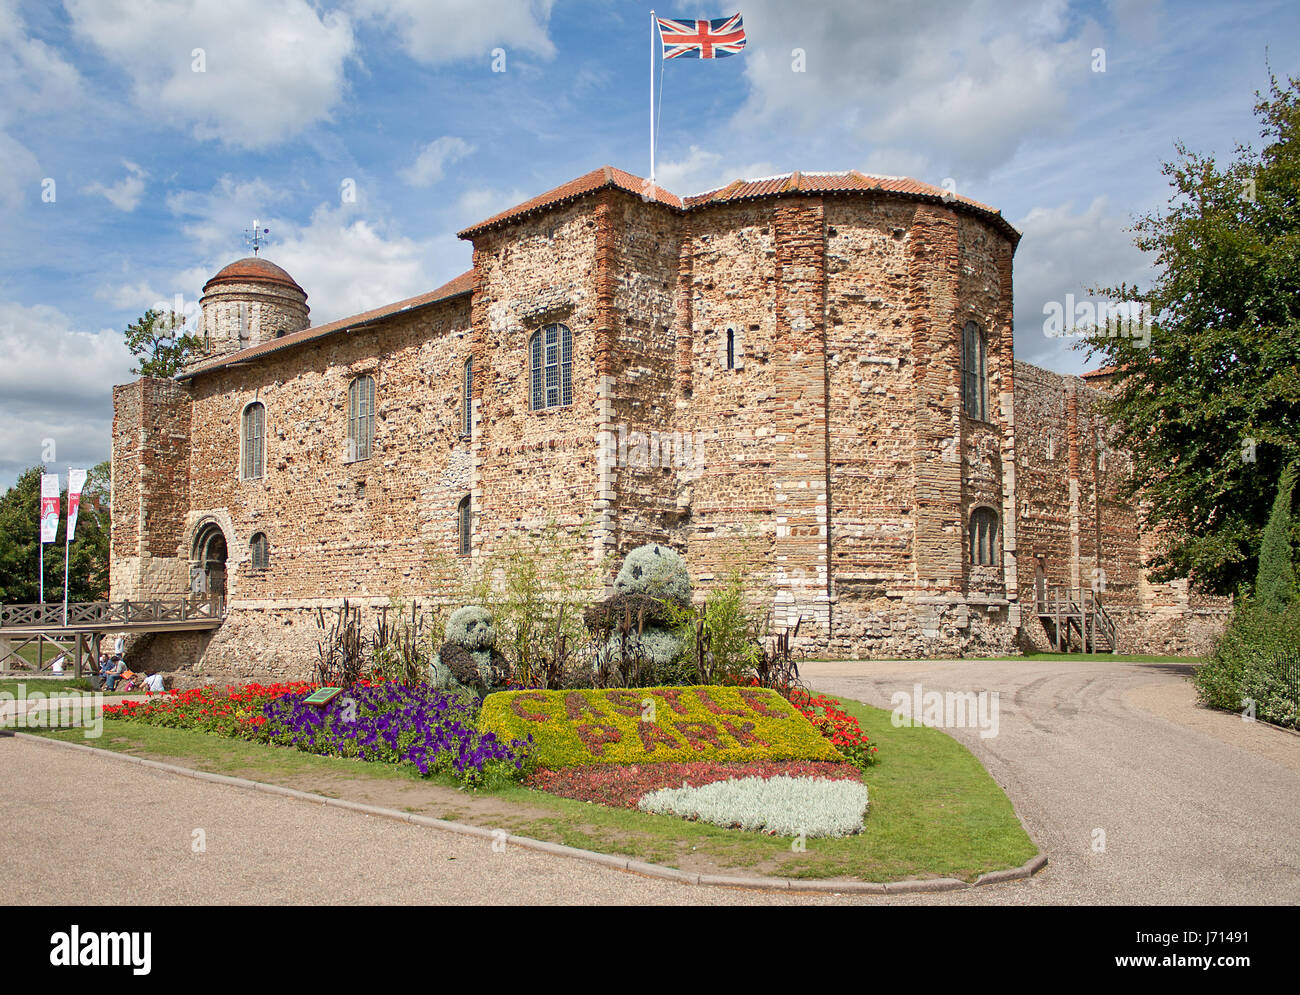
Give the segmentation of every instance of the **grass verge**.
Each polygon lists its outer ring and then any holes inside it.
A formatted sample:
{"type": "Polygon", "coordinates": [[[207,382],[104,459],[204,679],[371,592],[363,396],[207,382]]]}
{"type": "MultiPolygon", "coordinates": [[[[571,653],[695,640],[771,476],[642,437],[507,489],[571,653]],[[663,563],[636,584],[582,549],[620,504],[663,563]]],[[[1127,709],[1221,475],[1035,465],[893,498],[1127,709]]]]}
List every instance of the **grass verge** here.
{"type": "Polygon", "coordinates": [[[181,765],[474,824],[605,853],[613,853],[702,873],[752,873],[794,878],[881,881],[940,876],[972,880],[983,872],[1018,866],[1037,853],[1006,796],[971,753],[940,730],[922,727],[893,728],[888,711],[843,699],[844,709],[857,718],[879,747],[883,761],[865,776],[872,802],[863,834],[839,840],[808,840],[802,852],[790,840],[565,799],[519,786],[475,794],[458,789],[449,777],[422,778],[412,769],[314,755],[190,731],[106,719],[102,738],[83,741],[80,730],[50,730],[44,735],[181,765]]]}

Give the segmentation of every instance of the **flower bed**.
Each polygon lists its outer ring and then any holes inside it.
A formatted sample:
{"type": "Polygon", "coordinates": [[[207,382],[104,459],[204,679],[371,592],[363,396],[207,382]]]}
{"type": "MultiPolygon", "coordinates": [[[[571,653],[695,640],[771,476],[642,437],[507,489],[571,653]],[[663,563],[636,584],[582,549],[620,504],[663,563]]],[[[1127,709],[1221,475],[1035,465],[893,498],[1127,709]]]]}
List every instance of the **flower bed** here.
{"type": "Polygon", "coordinates": [[[259,731],[266,721],[262,710],[266,704],[286,695],[306,695],[315,690],[315,685],[304,682],[286,682],[269,685],[249,684],[239,687],[214,688],[208,687],[148,693],[144,701],[128,701],[103,706],[106,717],[162,726],[185,728],[226,736],[249,739],[265,738],[259,731]]]}
{"type": "Polygon", "coordinates": [[[306,752],[384,762],[413,764],[423,775],[447,771],[468,782],[478,783],[495,773],[522,772],[528,744],[521,740],[506,740],[490,732],[478,732],[471,712],[460,697],[421,685],[410,687],[387,682],[373,685],[356,685],[322,708],[306,704],[301,696],[283,696],[264,705],[265,724],[263,730],[271,743],[295,747],[306,752]]]}
{"type": "Polygon", "coordinates": [[[848,761],[863,769],[878,763],[878,752],[855,718],[844,711],[834,699],[824,696],[814,696],[797,686],[789,691],[789,700],[830,742],[848,761]]]}
{"type": "Polygon", "coordinates": [[[643,797],[638,805],[641,810],[656,814],[669,814],[722,826],[783,836],[842,837],[861,831],[868,802],[868,788],[859,782],[783,776],[768,778],[743,777],[714,782],[703,786],[660,789],[643,797]]]}
{"type": "Polygon", "coordinates": [[[844,759],[825,736],[783,697],[767,688],[702,686],[621,690],[509,691],[490,695],[483,704],[479,728],[502,739],[532,739],[535,763],[548,769],[588,764],[658,762],[703,759],[733,761],[799,759],[839,761],[844,759]]]}
{"type": "Polygon", "coordinates": [[[468,784],[479,784],[493,777],[517,778],[525,769],[527,742],[504,740],[476,729],[474,712],[460,697],[422,685],[408,687],[388,682],[362,682],[353,686],[321,709],[304,703],[316,685],[301,683],[194,689],[150,695],[145,701],[104,706],[107,717],[154,725],[174,727],[292,747],[312,753],[381,762],[412,764],[422,774],[447,771],[468,784]]]}
{"type": "Polygon", "coordinates": [[[860,781],[861,771],[851,764],[823,761],[694,761],[670,763],[603,764],[564,768],[556,770],[540,768],[525,778],[524,785],[561,796],[615,807],[636,808],[642,797],[661,788],[688,786],[697,787],[716,782],[741,777],[768,778],[778,776],[809,777],[833,780],[860,781]]]}

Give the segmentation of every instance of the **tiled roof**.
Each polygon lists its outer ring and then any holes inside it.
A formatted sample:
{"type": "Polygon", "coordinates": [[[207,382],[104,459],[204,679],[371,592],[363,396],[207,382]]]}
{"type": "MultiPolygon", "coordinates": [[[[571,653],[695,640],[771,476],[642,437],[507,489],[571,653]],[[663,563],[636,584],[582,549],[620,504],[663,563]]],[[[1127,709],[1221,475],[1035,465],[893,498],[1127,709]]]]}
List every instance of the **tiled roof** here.
{"type": "Polygon", "coordinates": [[[1112,365],[1085,372],[1080,375],[1085,379],[1114,375],[1118,371],[1119,367],[1112,365]]]}
{"type": "Polygon", "coordinates": [[[322,325],[308,328],[220,357],[196,367],[180,375],[178,379],[185,380],[201,374],[257,359],[269,354],[319,339],[334,333],[357,328],[375,321],[470,293],[473,285],[473,272],[471,269],[431,292],[322,325]]]}
{"type": "Polygon", "coordinates": [[[241,259],[229,264],[208,280],[203,289],[205,293],[212,285],[224,283],[241,283],[258,282],[278,284],[305,294],[302,289],[287,271],[266,259],[254,256],[241,259]]]}
{"type": "Polygon", "coordinates": [[[573,201],[602,189],[615,188],[679,209],[683,206],[680,198],[659,186],[650,187],[649,181],[620,169],[608,165],[599,168],[506,210],[459,232],[458,237],[467,238],[521,217],[573,201]]]}
{"type": "Polygon", "coordinates": [[[853,170],[834,172],[796,172],[755,179],[739,179],[726,186],[682,199],[659,186],[651,188],[647,180],[611,166],[604,166],[461,231],[459,237],[468,238],[531,214],[573,201],[602,189],[615,188],[640,196],[652,191],[651,199],[682,211],[691,211],[717,205],[772,196],[795,194],[813,195],[861,192],[881,192],[927,201],[952,202],[992,221],[1013,239],[1018,240],[1021,234],[1004,219],[999,211],[977,201],[910,178],[872,175],[853,170]]]}

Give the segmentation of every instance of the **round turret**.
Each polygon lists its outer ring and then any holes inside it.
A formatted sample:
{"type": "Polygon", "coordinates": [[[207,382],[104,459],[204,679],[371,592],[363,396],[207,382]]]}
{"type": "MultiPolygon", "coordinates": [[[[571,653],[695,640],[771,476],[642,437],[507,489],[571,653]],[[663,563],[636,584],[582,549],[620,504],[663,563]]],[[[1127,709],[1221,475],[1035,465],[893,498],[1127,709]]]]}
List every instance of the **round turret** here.
{"type": "Polygon", "coordinates": [[[200,302],[202,313],[202,333],[205,345],[204,360],[266,342],[309,327],[309,311],[306,293],[284,269],[263,258],[255,256],[238,260],[226,266],[205,284],[200,302]]]}

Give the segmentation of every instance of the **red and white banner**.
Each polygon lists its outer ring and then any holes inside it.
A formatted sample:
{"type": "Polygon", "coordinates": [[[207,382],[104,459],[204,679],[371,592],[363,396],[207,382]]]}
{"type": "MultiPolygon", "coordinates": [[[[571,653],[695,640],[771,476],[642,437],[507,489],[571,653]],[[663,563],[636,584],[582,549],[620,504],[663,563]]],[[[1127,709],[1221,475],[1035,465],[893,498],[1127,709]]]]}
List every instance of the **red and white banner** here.
{"type": "Polygon", "coordinates": [[[69,468],[68,505],[67,541],[71,542],[75,537],[75,532],[79,508],[81,493],[87,477],[87,471],[83,469],[73,469],[69,468]]]}
{"type": "Polygon", "coordinates": [[[41,474],[40,532],[42,544],[52,543],[56,541],[60,515],[60,491],[58,474],[41,474]]]}

